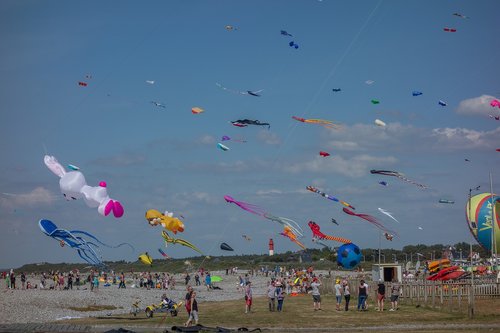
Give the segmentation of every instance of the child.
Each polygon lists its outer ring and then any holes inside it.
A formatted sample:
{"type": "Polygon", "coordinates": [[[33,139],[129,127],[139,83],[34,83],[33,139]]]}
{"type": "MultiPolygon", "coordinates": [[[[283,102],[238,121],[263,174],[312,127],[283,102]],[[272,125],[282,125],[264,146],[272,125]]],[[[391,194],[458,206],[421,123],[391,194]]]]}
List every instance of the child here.
{"type": "Polygon", "coordinates": [[[278,304],[277,305],[277,311],[280,312],[282,311],[283,303],[285,296],[285,292],[281,286],[281,284],[279,284],[276,289],[277,299],[278,304]]]}

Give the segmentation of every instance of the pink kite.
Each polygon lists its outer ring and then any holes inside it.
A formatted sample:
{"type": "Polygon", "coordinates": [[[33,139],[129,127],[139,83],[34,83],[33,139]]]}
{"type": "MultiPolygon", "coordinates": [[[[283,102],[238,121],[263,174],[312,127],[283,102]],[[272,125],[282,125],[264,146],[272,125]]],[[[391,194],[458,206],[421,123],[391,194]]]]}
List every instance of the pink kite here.
{"type": "Polygon", "coordinates": [[[253,204],[237,201],[229,195],[225,195],[224,198],[226,202],[231,203],[232,203],[249,212],[263,217],[266,213],[264,210],[257,206],[253,204]]]}
{"type": "Polygon", "coordinates": [[[496,99],[495,99],[491,101],[490,104],[493,107],[499,107],[500,109],[500,101],[496,99]]]}
{"type": "Polygon", "coordinates": [[[86,87],[88,84],[85,82],[80,82],[82,81],[78,82],[78,85],[81,86],[86,87]]]}
{"type": "Polygon", "coordinates": [[[384,225],[380,222],[374,217],[370,215],[366,214],[359,214],[354,212],[350,210],[346,207],[344,207],[343,210],[345,213],[350,215],[359,217],[373,224],[379,228],[380,229],[384,231],[390,232],[395,234],[393,231],[389,230],[383,226],[384,225]]]}
{"type": "Polygon", "coordinates": [[[445,27],[443,30],[446,32],[456,32],[457,30],[458,29],[445,27]]]}

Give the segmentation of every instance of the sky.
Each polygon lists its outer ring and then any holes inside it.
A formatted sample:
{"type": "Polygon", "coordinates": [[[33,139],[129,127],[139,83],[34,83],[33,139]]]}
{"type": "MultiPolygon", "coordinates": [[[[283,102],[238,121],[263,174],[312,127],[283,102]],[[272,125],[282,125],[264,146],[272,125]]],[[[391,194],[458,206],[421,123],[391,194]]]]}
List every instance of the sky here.
{"type": "Polygon", "coordinates": [[[198,255],[189,248],[162,244],[161,227],[150,227],[144,217],[148,208],[182,215],[186,231],[177,234],[211,255],[225,255],[218,245],[223,241],[235,248],[234,254],[267,254],[269,238],[274,239],[276,253],[301,249],[280,234],[283,227],[225,202],[224,195],[259,206],[267,212],[297,221],[305,233],[301,240],[308,248],[317,248],[306,222],[316,221],[324,233],[347,238],[362,248],[378,248],[381,231],[365,220],[343,213],[342,205],[305,190],[309,184],[354,206],[357,213],[370,214],[398,235],[390,242],[383,238],[382,247],[399,249],[408,244],[451,244],[474,241],[465,221],[465,207],[470,189],[481,185],[481,193],[490,191],[490,172],[494,190],[500,188],[500,123],[488,115],[500,115],[500,110],[488,104],[500,95],[499,1],[302,0],[298,1],[8,1],[0,1],[0,131],[0,268],[40,262],[83,262],[71,248],[63,247],[40,231],[37,221],[47,218],[63,229],[88,231],[110,245],[129,241],[136,250],[100,248],[103,259],[134,261],[145,250],[158,260],[160,247],[175,259],[198,255]],[[61,194],[58,178],[42,162],[46,154],[55,156],[62,165],[77,165],[91,187],[106,180],[109,197],[123,203],[124,217],[102,216],[82,200],[66,201],[61,194]],[[369,174],[371,169],[394,170],[429,188],[424,189],[396,178],[369,174]],[[334,121],[342,127],[333,129],[296,121],[291,116],[334,121]],[[234,127],[229,121],[249,119],[270,123],[270,129],[262,126],[234,127]],[[216,148],[224,134],[236,140],[223,141],[229,151],[216,148]],[[378,212],[380,207],[392,213],[399,223],[378,212]],[[260,97],[236,93],[261,90],[260,97]],[[202,107],[206,112],[192,115],[192,107],[202,107]],[[386,122],[385,128],[374,125],[375,118],[386,122]],[[454,200],[455,204],[439,204],[438,199],[454,200]],[[319,150],[330,152],[330,157],[319,157],[319,150]],[[454,32],[444,32],[445,27],[458,29],[454,32]],[[413,97],[412,90],[424,93],[413,97]],[[282,29],[294,36],[281,35],[282,29]]]}

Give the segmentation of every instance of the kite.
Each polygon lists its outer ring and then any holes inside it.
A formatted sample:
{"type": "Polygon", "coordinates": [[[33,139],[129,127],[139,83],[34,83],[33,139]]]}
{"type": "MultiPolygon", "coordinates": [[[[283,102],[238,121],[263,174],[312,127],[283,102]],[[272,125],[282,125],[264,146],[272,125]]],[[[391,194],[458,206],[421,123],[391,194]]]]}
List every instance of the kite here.
{"type": "Polygon", "coordinates": [[[44,160],[45,165],[56,175],[60,177],[59,183],[62,194],[68,201],[83,198],[88,207],[94,208],[97,207],[99,214],[106,216],[113,212],[113,215],[118,218],[124,215],[124,209],[120,202],[110,198],[107,193],[107,182],[101,181],[98,186],[93,187],[87,185],[84,175],[79,171],[72,171],[66,172],[64,168],[57,160],[54,156],[45,155],[44,160]]]}
{"type": "Polygon", "coordinates": [[[221,143],[219,143],[218,142],[217,147],[224,151],[226,151],[230,150],[230,148],[226,146],[221,143]]]}
{"type": "Polygon", "coordinates": [[[365,83],[369,85],[373,84],[375,81],[371,80],[366,80],[365,83]]]}
{"type": "Polygon", "coordinates": [[[332,121],[320,119],[307,119],[295,116],[292,116],[292,118],[298,121],[305,123],[317,124],[323,126],[327,128],[340,128],[340,125],[336,124],[335,125],[332,121]]]}
{"type": "Polygon", "coordinates": [[[227,31],[239,30],[237,28],[231,25],[226,25],[225,28],[227,31]]]}
{"type": "Polygon", "coordinates": [[[258,120],[240,119],[242,120],[231,121],[231,123],[233,126],[240,127],[247,127],[248,125],[267,126],[268,126],[268,129],[270,129],[270,124],[268,123],[263,123],[258,120]]]}
{"type": "Polygon", "coordinates": [[[442,29],[446,32],[456,32],[457,30],[458,29],[446,27],[442,29]]]}
{"type": "Polygon", "coordinates": [[[167,107],[163,104],[159,102],[153,101],[151,101],[151,103],[158,107],[165,108],[167,107]]]}
{"type": "Polygon", "coordinates": [[[145,217],[151,226],[162,225],[166,229],[173,232],[175,234],[178,232],[184,232],[184,225],[182,221],[177,217],[173,217],[173,213],[167,211],[163,214],[157,210],[153,209],[149,209],[151,210],[146,211],[145,217]]]}
{"type": "Polygon", "coordinates": [[[303,249],[305,250],[306,248],[299,240],[298,242],[297,236],[292,230],[289,226],[284,226],[284,229],[282,233],[279,233],[282,235],[288,238],[293,242],[295,243],[303,249]]]}
{"type": "Polygon", "coordinates": [[[490,106],[495,107],[499,107],[500,109],[500,101],[496,99],[495,99],[490,102],[490,106]]]}
{"type": "Polygon", "coordinates": [[[459,13],[453,13],[452,15],[465,19],[471,18],[469,17],[459,13]]]}
{"type": "Polygon", "coordinates": [[[321,239],[315,238],[313,236],[312,241],[312,242],[316,243],[324,247],[329,248],[329,246],[320,240],[321,239]]]}
{"type": "Polygon", "coordinates": [[[350,215],[359,217],[371,223],[380,229],[384,231],[391,231],[389,230],[383,226],[383,224],[379,222],[376,218],[370,215],[366,214],[359,214],[352,211],[345,207],[344,206],[343,210],[345,213],[350,215]]]}
{"type": "Polygon", "coordinates": [[[337,225],[339,225],[337,221],[333,218],[331,218],[331,222],[337,225]]]}
{"type": "Polygon", "coordinates": [[[152,85],[156,82],[152,80],[146,80],[145,82],[152,85]]]}
{"type": "Polygon", "coordinates": [[[221,140],[224,141],[228,141],[230,140],[236,142],[246,143],[247,141],[243,139],[233,139],[230,137],[226,135],[225,135],[223,136],[222,136],[221,140]]]}
{"type": "Polygon", "coordinates": [[[312,192],[313,192],[317,193],[326,198],[333,201],[338,202],[347,207],[349,207],[353,209],[355,209],[353,206],[346,202],[338,199],[328,194],[327,194],[312,186],[307,186],[306,189],[312,192]]]}
{"type": "Polygon", "coordinates": [[[447,106],[447,103],[445,101],[439,100],[438,103],[440,106],[447,106]]]}
{"type": "Polygon", "coordinates": [[[498,121],[499,119],[500,121],[500,116],[489,115],[489,117],[498,121]]]}
{"type": "Polygon", "coordinates": [[[317,223],[313,221],[309,221],[308,224],[313,234],[313,239],[315,238],[321,240],[331,240],[346,244],[347,243],[353,243],[349,240],[341,237],[337,237],[328,235],[325,234],[320,231],[320,227],[317,223]]]}
{"type": "Polygon", "coordinates": [[[189,242],[185,240],[177,238],[178,239],[171,237],[164,229],[162,232],[162,237],[164,238],[167,247],[168,243],[175,244],[180,244],[180,245],[188,247],[203,255],[203,254],[196,246],[189,242]]]}
{"type": "Polygon", "coordinates": [[[170,258],[163,250],[159,248],[158,250],[162,256],[168,259],[170,258]]]}
{"type": "Polygon", "coordinates": [[[466,162],[470,162],[470,160],[466,158],[465,159],[466,162]]]}
{"type": "Polygon", "coordinates": [[[418,228],[419,230],[423,230],[423,228],[419,226],[418,228]]]}
{"type": "Polygon", "coordinates": [[[265,213],[263,217],[272,221],[279,223],[284,226],[288,226],[294,233],[296,235],[303,237],[303,231],[301,227],[299,226],[297,222],[288,218],[276,216],[273,215],[268,213],[265,213]]]}
{"type": "Polygon", "coordinates": [[[281,32],[281,35],[293,37],[293,35],[284,30],[279,31],[281,32]]]}
{"type": "Polygon", "coordinates": [[[226,243],[221,243],[220,245],[220,249],[222,250],[229,251],[234,251],[234,249],[226,243]]]}
{"type": "Polygon", "coordinates": [[[418,91],[413,91],[412,94],[412,96],[419,96],[423,94],[422,92],[418,91]]]}
{"type": "Polygon", "coordinates": [[[438,203],[439,201],[439,203],[448,204],[454,204],[455,202],[451,200],[443,199],[439,199],[438,203]]]}
{"type": "Polygon", "coordinates": [[[85,82],[80,82],[82,81],[78,82],[79,87],[80,86],[86,87],[89,85],[85,82]]]}
{"type": "Polygon", "coordinates": [[[191,110],[192,113],[195,114],[199,114],[204,112],[204,109],[197,107],[193,107],[191,110]]]}
{"type": "Polygon", "coordinates": [[[500,152],[500,148],[499,148],[495,150],[498,152],[500,152]]]}
{"type": "Polygon", "coordinates": [[[73,171],[77,171],[81,169],[77,166],[70,164],[67,165],[68,169],[69,169],[73,171]]]}
{"type": "Polygon", "coordinates": [[[384,170],[371,170],[370,173],[373,174],[377,174],[389,176],[393,176],[398,178],[402,180],[422,188],[425,189],[429,188],[426,185],[420,184],[411,180],[407,178],[402,174],[398,172],[394,171],[384,170]]]}
{"type": "Polygon", "coordinates": [[[239,91],[230,89],[225,87],[218,83],[216,83],[217,86],[226,91],[233,93],[244,95],[249,95],[257,97],[259,97],[262,95],[258,94],[263,91],[263,89],[257,90],[253,90],[239,91]]]}
{"type": "Polygon", "coordinates": [[[387,126],[386,125],[386,123],[381,120],[377,119],[373,122],[378,126],[383,127],[387,126]]]}
{"type": "Polygon", "coordinates": [[[372,104],[377,105],[375,104],[380,104],[380,101],[375,99],[372,99],[371,102],[372,104]]]}
{"type": "Polygon", "coordinates": [[[149,252],[142,253],[144,254],[139,255],[138,260],[140,260],[143,264],[152,266],[153,260],[149,254],[147,253],[149,252]]]}
{"type": "Polygon", "coordinates": [[[251,241],[251,238],[250,237],[246,235],[242,235],[243,238],[248,241],[251,241]]]}
{"type": "Polygon", "coordinates": [[[333,88],[332,91],[335,92],[340,92],[341,90],[341,88],[333,88]]]}
{"type": "Polygon", "coordinates": [[[387,240],[392,241],[394,236],[395,235],[390,234],[386,232],[385,231],[384,235],[387,240]]]}
{"type": "Polygon", "coordinates": [[[378,210],[382,213],[386,215],[395,221],[399,223],[400,223],[397,219],[392,216],[392,213],[387,211],[382,208],[378,208],[378,210]]]}
{"type": "Polygon", "coordinates": [[[327,152],[321,151],[319,153],[320,156],[325,157],[329,156],[331,155],[327,152]]]}
{"type": "Polygon", "coordinates": [[[384,181],[380,181],[379,184],[384,186],[388,186],[388,183],[384,181]]]}
{"type": "Polygon", "coordinates": [[[289,41],[289,46],[294,48],[296,49],[300,48],[298,47],[300,46],[293,41],[291,41],[290,43],[289,41]]]}
{"type": "Polygon", "coordinates": [[[243,202],[238,201],[228,195],[224,195],[224,198],[227,203],[232,203],[249,212],[253,214],[255,214],[264,217],[265,213],[261,208],[255,205],[249,203],[243,202]]]}
{"type": "Polygon", "coordinates": [[[67,230],[58,228],[52,221],[45,219],[41,219],[38,224],[42,232],[46,235],[58,241],[62,247],[67,245],[76,250],[79,256],[84,260],[91,265],[100,266],[104,266],[99,249],[98,244],[102,245],[109,248],[117,248],[126,245],[130,246],[133,251],[134,249],[129,243],[122,243],[115,246],[111,246],[104,243],[88,232],[76,230],[69,231],[67,230]]]}

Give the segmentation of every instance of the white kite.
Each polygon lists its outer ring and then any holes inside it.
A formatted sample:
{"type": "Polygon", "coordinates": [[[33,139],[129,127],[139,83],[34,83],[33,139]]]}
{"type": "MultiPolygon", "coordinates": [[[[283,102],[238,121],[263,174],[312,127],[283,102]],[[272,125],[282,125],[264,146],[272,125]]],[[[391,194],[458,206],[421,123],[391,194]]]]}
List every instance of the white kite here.
{"type": "Polygon", "coordinates": [[[387,211],[382,208],[378,208],[379,211],[384,214],[388,216],[395,221],[399,223],[401,223],[391,215],[392,213],[387,211]]]}

